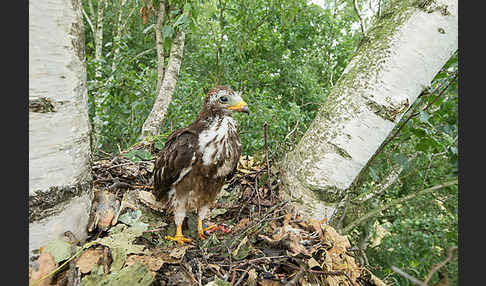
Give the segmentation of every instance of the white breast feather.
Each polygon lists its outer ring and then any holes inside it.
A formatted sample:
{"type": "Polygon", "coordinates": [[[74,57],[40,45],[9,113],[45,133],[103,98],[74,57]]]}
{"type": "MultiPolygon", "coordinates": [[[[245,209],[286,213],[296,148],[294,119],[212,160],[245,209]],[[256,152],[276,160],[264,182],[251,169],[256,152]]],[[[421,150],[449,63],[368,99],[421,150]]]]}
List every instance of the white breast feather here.
{"type": "MultiPolygon", "coordinates": [[[[233,150],[230,150],[231,146],[227,136],[228,131],[236,132],[236,121],[231,117],[224,116],[222,119],[216,118],[207,130],[204,130],[199,136],[199,148],[203,155],[203,164],[207,165],[211,164],[211,157],[216,153],[215,157],[218,161],[222,155],[229,156],[233,150]],[[215,144],[207,144],[214,140],[214,142],[219,142],[222,138],[226,138],[222,142],[215,146],[215,144]],[[224,144],[226,144],[227,148],[226,154],[222,154],[224,144]],[[217,129],[218,123],[221,119],[221,126],[217,129]]],[[[233,164],[230,160],[226,160],[223,164],[217,171],[216,176],[223,176],[229,173],[233,164]]]]}

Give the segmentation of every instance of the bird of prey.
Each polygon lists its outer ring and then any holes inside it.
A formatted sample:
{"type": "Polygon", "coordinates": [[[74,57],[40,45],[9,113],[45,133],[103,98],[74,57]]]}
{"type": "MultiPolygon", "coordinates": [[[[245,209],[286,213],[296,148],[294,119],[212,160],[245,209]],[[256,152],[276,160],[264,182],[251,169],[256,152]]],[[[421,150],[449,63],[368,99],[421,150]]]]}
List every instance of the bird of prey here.
{"type": "Polygon", "coordinates": [[[169,210],[173,213],[176,226],[176,235],[164,237],[181,245],[192,240],[182,235],[182,226],[187,210],[197,209],[198,215],[198,237],[205,240],[202,222],[209,213],[209,207],[221,190],[226,176],[236,168],[241,152],[241,145],[240,138],[237,132],[237,124],[232,115],[234,111],[249,113],[249,108],[239,93],[226,86],[216,86],[209,90],[204,100],[202,108],[196,121],[184,128],[177,130],[170,134],[155,164],[154,173],[154,194],[157,200],[167,204],[169,210]]]}

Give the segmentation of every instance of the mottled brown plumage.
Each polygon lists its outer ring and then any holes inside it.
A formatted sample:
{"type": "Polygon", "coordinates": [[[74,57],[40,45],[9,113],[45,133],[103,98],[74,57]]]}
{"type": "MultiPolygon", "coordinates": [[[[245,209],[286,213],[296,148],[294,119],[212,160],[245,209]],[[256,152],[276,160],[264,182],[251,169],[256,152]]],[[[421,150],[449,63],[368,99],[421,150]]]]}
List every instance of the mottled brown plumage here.
{"type": "Polygon", "coordinates": [[[177,234],[173,237],[165,237],[180,243],[190,241],[182,236],[181,226],[187,210],[196,208],[199,216],[198,227],[199,238],[203,239],[202,221],[209,212],[209,207],[221,190],[226,176],[236,168],[241,152],[241,145],[236,122],[232,117],[232,111],[249,112],[246,103],[242,100],[240,95],[236,93],[229,87],[219,86],[211,89],[205,98],[202,109],[196,121],[187,127],[173,132],[167,139],[154,168],[154,192],[157,199],[168,204],[169,209],[174,212],[174,219],[177,226],[177,234]]]}

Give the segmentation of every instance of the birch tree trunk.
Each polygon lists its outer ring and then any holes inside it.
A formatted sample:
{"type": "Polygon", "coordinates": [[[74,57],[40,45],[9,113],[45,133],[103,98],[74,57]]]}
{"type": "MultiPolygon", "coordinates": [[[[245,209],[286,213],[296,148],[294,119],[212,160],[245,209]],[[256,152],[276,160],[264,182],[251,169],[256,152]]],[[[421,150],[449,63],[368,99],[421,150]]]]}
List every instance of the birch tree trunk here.
{"type": "Polygon", "coordinates": [[[345,197],[346,191],[366,164],[398,122],[403,114],[458,48],[458,8],[457,0],[419,1],[406,0],[394,0],[388,14],[384,14],[367,32],[367,37],[358,50],[333,88],[315,119],[295,149],[287,154],[280,163],[281,170],[282,196],[294,200],[296,204],[307,216],[315,219],[332,218],[340,201],[345,197]]]}
{"type": "Polygon", "coordinates": [[[33,256],[32,252],[52,240],[63,237],[64,232],[69,230],[80,240],[84,240],[87,236],[86,230],[92,198],[92,182],[90,162],[90,128],[88,114],[84,44],[84,29],[81,8],[81,0],[66,1],[60,0],[43,1],[31,0],[29,4],[29,213],[29,257],[33,256]]]}
{"type": "Polygon", "coordinates": [[[164,23],[166,11],[165,5],[165,1],[159,1],[159,7],[157,13],[157,21],[155,26],[156,46],[158,62],[157,75],[157,95],[160,91],[160,90],[164,76],[164,69],[165,59],[163,43],[163,35],[162,30],[164,23]]]}
{"type": "Polygon", "coordinates": [[[101,60],[102,56],[103,34],[103,26],[104,10],[107,5],[107,0],[99,0],[98,4],[97,15],[96,33],[94,37],[95,47],[95,59],[98,63],[95,72],[96,79],[97,78],[101,77],[101,64],[98,62],[101,60]]]}
{"type": "Polygon", "coordinates": [[[161,124],[166,114],[171,98],[176,86],[183,54],[185,34],[182,30],[177,30],[174,36],[171,48],[167,69],[165,73],[163,81],[152,109],[142,127],[141,139],[144,139],[148,136],[155,136],[159,134],[161,124]]]}
{"type": "Polygon", "coordinates": [[[116,33],[114,37],[113,43],[114,53],[113,51],[112,71],[112,75],[109,80],[113,80],[113,74],[115,71],[117,67],[118,62],[120,53],[120,44],[122,33],[123,26],[122,23],[123,9],[126,4],[127,0],[121,0],[120,2],[118,14],[117,24],[117,28],[116,33]]]}

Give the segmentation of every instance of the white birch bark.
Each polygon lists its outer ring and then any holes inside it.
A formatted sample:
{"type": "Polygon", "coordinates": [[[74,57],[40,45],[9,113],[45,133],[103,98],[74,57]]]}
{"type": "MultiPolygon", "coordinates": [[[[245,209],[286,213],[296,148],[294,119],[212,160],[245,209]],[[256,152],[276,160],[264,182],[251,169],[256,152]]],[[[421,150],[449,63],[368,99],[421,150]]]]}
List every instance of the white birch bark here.
{"type": "Polygon", "coordinates": [[[32,251],[44,245],[53,239],[62,238],[64,232],[70,230],[80,241],[87,237],[86,229],[92,197],[92,181],[90,163],[90,128],[88,115],[85,58],[84,51],[84,29],[81,8],[81,0],[66,1],[58,0],[45,1],[29,0],[29,7],[29,257],[33,256],[32,251]],[[51,103],[51,109],[32,109],[33,103],[43,100],[51,103]]]}
{"type": "MultiPolygon", "coordinates": [[[[120,2],[117,21],[117,26],[116,33],[114,37],[113,44],[114,51],[113,51],[112,72],[113,73],[114,73],[117,67],[118,62],[120,53],[120,44],[122,33],[123,26],[122,23],[123,9],[126,4],[127,0],[120,0],[120,2]]],[[[113,74],[110,78],[110,80],[113,79],[113,74]]]]}
{"type": "MultiPolygon", "coordinates": [[[[120,60],[120,49],[121,39],[126,26],[130,18],[131,18],[137,7],[135,4],[123,21],[123,11],[124,7],[127,3],[127,0],[121,0],[117,22],[117,28],[116,33],[114,37],[113,48],[114,48],[112,66],[112,73],[114,73],[117,68],[119,60],[120,60]]],[[[113,74],[110,78],[111,81],[113,78],[113,74]]]]}
{"type": "Polygon", "coordinates": [[[96,79],[97,78],[101,77],[101,64],[99,64],[100,59],[101,61],[102,56],[103,34],[103,28],[104,10],[107,5],[107,0],[99,0],[98,4],[97,15],[96,33],[94,37],[95,47],[95,59],[98,63],[95,72],[96,79]]]}
{"type": "Polygon", "coordinates": [[[142,126],[141,139],[144,139],[148,136],[155,136],[159,134],[161,124],[165,116],[172,97],[172,95],[175,89],[178,77],[183,54],[185,35],[183,31],[179,30],[175,33],[171,48],[167,67],[162,84],[152,109],[149,115],[142,126]]]}
{"type": "Polygon", "coordinates": [[[157,75],[157,94],[159,93],[162,83],[164,76],[164,68],[165,60],[163,42],[163,37],[162,28],[164,23],[166,11],[165,10],[165,1],[159,1],[159,6],[157,14],[157,21],[155,27],[156,46],[158,62],[157,75]]]}
{"type": "Polygon", "coordinates": [[[457,0],[423,1],[422,8],[417,1],[393,1],[389,16],[385,15],[367,31],[368,39],[361,46],[330,93],[324,104],[306,133],[293,151],[288,153],[281,163],[282,197],[293,199],[305,215],[316,219],[332,218],[337,206],[344,196],[347,189],[396,124],[407,109],[416,99],[458,47],[458,8],[457,0]]]}

